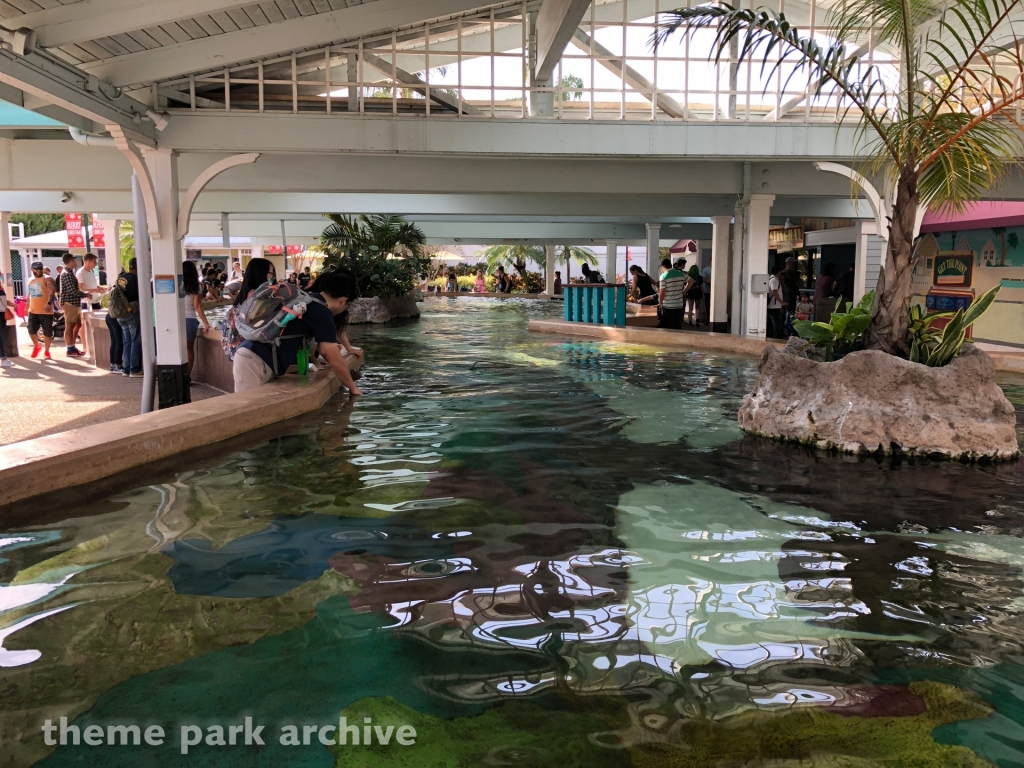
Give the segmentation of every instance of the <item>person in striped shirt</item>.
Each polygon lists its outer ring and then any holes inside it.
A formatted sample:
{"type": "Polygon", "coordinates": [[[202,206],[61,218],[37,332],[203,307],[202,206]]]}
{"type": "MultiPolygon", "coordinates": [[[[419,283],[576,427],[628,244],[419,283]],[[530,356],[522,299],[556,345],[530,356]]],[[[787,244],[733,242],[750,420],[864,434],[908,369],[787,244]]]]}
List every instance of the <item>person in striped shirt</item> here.
{"type": "Polygon", "coordinates": [[[661,264],[663,270],[659,282],[659,322],[658,327],[676,329],[681,329],[685,298],[684,289],[687,282],[687,274],[673,267],[670,259],[664,259],[661,264]]]}

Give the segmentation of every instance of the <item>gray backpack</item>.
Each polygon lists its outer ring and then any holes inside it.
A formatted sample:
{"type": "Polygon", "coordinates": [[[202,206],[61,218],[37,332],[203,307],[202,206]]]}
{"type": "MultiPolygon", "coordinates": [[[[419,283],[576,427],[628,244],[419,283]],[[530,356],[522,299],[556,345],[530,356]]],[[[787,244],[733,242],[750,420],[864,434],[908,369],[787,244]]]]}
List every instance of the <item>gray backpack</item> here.
{"type": "Polygon", "coordinates": [[[286,335],[285,330],[288,323],[303,316],[311,304],[318,303],[326,307],[326,303],[288,282],[277,283],[267,282],[256,289],[241,303],[233,313],[234,327],[242,338],[249,341],[270,344],[273,350],[274,374],[279,375],[277,360],[277,348],[283,339],[294,338],[304,338],[303,334],[286,335]]]}

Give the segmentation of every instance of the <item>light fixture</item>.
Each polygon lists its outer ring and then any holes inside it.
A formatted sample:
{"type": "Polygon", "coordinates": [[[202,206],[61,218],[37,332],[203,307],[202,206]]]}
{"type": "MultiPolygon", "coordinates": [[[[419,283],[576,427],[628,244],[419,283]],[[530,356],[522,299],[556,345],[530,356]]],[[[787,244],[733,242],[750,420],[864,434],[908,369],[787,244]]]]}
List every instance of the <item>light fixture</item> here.
{"type": "Polygon", "coordinates": [[[792,228],[792,223],[789,217],[787,217],[783,225],[783,228],[788,230],[788,229],[792,228]]]}
{"type": "Polygon", "coordinates": [[[68,191],[64,191],[62,194],[61,201],[63,203],[67,203],[71,201],[72,197],[72,192],[68,191]]]}

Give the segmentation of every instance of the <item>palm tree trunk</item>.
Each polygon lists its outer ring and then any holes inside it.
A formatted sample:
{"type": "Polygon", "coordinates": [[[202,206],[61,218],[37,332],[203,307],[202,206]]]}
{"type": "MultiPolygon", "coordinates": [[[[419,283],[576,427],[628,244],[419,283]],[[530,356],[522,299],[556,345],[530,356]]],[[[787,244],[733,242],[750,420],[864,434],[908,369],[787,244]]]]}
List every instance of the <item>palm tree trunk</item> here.
{"type": "Polygon", "coordinates": [[[917,261],[914,245],[914,226],[919,206],[919,200],[917,187],[918,176],[912,169],[914,164],[908,164],[901,173],[898,183],[896,200],[893,207],[887,256],[884,266],[879,275],[871,325],[866,334],[866,348],[878,349],[891,354],[908,354],[910,347],[908,324],[910,299],[913,291],[913,271],[917,261]]]}

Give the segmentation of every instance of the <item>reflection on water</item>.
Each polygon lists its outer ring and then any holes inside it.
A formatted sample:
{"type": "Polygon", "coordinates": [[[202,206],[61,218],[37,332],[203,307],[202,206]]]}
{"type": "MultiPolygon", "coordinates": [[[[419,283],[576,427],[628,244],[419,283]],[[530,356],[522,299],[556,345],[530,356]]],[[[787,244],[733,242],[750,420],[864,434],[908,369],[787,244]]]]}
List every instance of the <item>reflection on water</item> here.
{"type": "MultiPolygon", "coordinates": [[[[538,303],[432,300],[420,322],[351,331],[368,353],[367,397],[353,404],[343,398],[217,460],[197,460],[189,471],[153,470],[131,477],[109,498],[47,500],[32,528],[0,530],[0,739],[8,746],[0,765],[182,765],[178,748],[46,746],[39,725],[63,716],[76,724],[161,723],[172,733],[180,722],[233,724],[250,715],[276,734],[261,748],[196,745],[188,758],[203,766],[354,765],[725,766],[1024,766],[1022,467],[830,456],[745,436],[734,426],[737,405],[756,377],[755,360],[527,334],[524,320],[558,310],[538,303]],[[413,747],[286,746],[276,739],[280,724],[335,724],[339,717],[417,727],[413,747]]],[[[1024,388],[1008,377],[1004,386],[1022,405],[1024,388]]]]}

